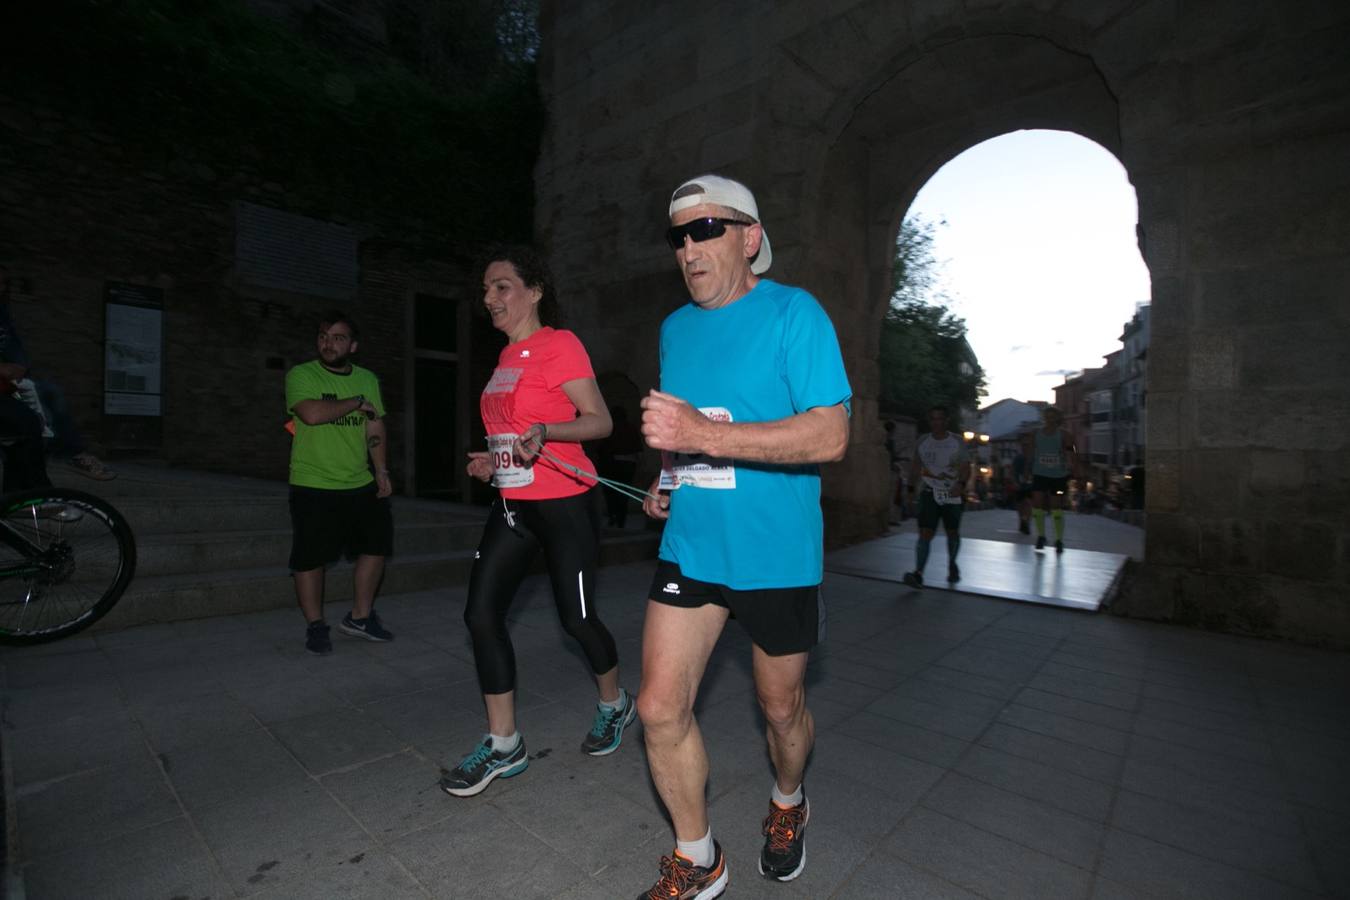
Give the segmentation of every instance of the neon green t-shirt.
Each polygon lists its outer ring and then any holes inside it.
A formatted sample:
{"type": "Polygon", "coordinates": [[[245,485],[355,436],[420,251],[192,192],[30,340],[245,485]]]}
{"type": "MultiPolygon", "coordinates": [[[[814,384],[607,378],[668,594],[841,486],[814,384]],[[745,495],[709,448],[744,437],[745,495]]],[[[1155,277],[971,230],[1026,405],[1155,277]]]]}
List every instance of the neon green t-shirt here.
{"type": "Polygon", "coordinates": [[[286,377],[286,409],[293,417],[294,433],[290,464],[289,483],[298,486],[334,490],[346,490],[360,488],[374,481],[368,463],[364,413],[355,412],[323,425],[307,425],[294,415],[295,406],[306,399],[348,399],[361,394],[373,405],[382,418],[385,413],[377,377],[369,370],[354,365],[348,374],[339,374],[326,369],[317,359],[291,368],[286,377]]]}

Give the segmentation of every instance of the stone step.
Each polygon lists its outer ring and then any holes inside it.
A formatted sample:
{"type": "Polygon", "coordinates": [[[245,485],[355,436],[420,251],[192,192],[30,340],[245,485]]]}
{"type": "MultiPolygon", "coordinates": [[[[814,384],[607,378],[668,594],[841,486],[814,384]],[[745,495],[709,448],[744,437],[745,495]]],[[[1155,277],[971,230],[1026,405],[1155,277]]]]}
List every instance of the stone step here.
{"type": "MultiPolygon", "coordinates": [[[[142,535],[163,534],[289,530],[291,526],[287,498],[283,492],[279,495],[225,496],[120,497],[109,499],[128,521],[139,540],[142,535]]],[[[393,513],[396,524],[429,523],[482,525],[486,513],[484,509],[471,506],[394,498],[393,513]]]]}
{"type": "MultiPolygon", "coordinates": [[[[286,568],[293,535],[288,524],[284,527],[241,531],[187,531],[179,533],[137,533],[137,574],[142,577],[191,573],[230,572],[241,569],[267,567],[286,568]]],[[[482,531],[482,522],[406,522],[396,519],[394,543],[396,556],[415,556],[475,549],[482,531]]]]}
{"type": "MultiPolygon", "coordinates": [[[[102,620],[92,627],[96,630],[110,630],[151,623],[183,620],[293,606],[296,602],[292,580],[284,565],[243,567],[213,572],[200,571],[152,575],[138,574],[117,606],[102,620]]],[[[418,554],[401,554],[389,561],[381,588],[383,594],[456,587],[466,585],[473,560],[473,547],[453,551],[418,554]]],[[[654,558],[660,539],[656,532],[607,533],[601,544],[601,566],[605,566],[654,558]]],[[[326,582],[326,599],[339,601],[351,599],[351,565],[343,561],[329,570],[326,582]]],[[[539,558],[534,569],[543,568],[539,558]]]]}

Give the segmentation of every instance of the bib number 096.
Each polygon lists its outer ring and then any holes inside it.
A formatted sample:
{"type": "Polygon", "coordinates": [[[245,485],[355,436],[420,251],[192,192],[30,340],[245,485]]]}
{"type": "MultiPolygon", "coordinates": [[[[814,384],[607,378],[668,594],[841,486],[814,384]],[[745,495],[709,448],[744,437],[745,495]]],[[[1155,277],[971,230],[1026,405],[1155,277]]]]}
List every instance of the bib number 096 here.
{"type": "Polygon", "coordinates": [[[534,468],[520,465],[516,461],[512,448],[518,436],[514,434],[493,434],[487,436],[489,455],[494,472],[494,484],[499,488],[514,488],[528,486],[534,482],[534,468]]]}

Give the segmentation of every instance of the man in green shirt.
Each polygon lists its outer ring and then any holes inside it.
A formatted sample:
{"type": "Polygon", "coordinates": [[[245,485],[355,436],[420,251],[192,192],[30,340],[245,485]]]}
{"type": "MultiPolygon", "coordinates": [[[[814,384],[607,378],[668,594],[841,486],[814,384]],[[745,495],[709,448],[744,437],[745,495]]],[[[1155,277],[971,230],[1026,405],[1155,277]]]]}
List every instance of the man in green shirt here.
{"type": "Polygon", "coordinates": [[[343,633],[373,641],[390,641],[394,636],[383,627],[373,609],[374,595],[382,576],[385,558],[392,553],[392,519],[388,497],[393,493],[388,470],[384,409],[376,375],[350,362],[358,347],[358,331],[350,317],[332,310],[322,318],[317,339],[318,359],[294,367],[286,375],[286,402],[294,430],[289,476],[293,541],[290,559],[299,604],[307,622],[306,650],[320,655],[332,652],[329,628],[323,619],[324,569],[343,555],[355,559],[353,608],[338,625],[343,633]]]}

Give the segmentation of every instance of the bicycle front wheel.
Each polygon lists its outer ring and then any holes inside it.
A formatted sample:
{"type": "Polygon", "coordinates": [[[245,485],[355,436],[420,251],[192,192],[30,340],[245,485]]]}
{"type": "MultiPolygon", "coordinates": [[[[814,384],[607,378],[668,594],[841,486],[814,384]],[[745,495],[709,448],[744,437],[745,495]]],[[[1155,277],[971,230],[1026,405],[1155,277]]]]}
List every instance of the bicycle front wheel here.
{"type": "Polygon", "coordinates": [[[90,494],[63,488],[39,488],[12,493],[0,498],[0,644],[36,644],[68,636],[87,627],[107,613],[117,603],[134,574],[136,558],[134,537],[124,517],[108,503],[90,494]]]}

